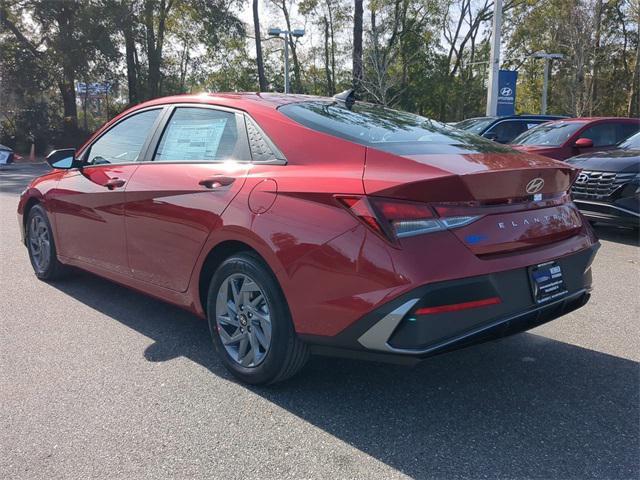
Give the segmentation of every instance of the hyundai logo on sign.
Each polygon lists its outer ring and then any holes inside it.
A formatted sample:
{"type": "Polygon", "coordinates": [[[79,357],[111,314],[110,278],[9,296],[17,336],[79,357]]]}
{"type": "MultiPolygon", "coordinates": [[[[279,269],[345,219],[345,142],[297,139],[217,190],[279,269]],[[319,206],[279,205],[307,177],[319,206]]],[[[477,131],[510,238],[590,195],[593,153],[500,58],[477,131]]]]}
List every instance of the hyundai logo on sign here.
{"type": "Polygon", "coordinates": [[[513,92],[511,88],[509,87],[504,87],[500,89],[500,96],[505,97],[512,97],[513,92]]]}

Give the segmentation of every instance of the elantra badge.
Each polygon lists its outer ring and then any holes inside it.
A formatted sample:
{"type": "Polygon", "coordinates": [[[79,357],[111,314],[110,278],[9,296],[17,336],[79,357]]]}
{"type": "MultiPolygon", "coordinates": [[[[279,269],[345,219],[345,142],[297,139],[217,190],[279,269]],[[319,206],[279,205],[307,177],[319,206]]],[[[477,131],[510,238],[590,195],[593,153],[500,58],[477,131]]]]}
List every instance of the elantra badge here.
{"type": "Polygon", "coordinates": [[[533,179],[527,184],[526,188],[526,192],[530,194],[534,194],[537,193],[543,189],[544,185],[544,179],[543,179],[539,177],[533,179]]]}

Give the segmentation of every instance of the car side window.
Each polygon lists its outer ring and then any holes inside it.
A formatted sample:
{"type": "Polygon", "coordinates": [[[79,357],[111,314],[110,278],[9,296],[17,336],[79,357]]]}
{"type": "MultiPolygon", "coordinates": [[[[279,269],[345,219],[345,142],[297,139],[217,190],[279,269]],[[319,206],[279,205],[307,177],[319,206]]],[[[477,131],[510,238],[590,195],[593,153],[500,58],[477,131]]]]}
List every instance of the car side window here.
{"type": "Polygon", "coordinates": [[[143,146],[161,110],[162,109],[154,109],[135,114],[123,120],[110,129],[95,142],[91,146],[88,152],[86,164],[93,165],[127,163],[134,162],[138,160],[143,146]]]}
{"type": "Polygon", "coordinates": [[[220,161],[228,159],[243,160],[251,160],[246,157],[246,137],[243,144],[241,138],[246,136],[240,134],[238,127],[238,119],[235,113],[208,108],[188,107],[177,107],[171,116],[163,133],[154,157],[154,161],[188,162],[193,161],[220,161]]]}
{"type": "Polygon", "coordinates": [[[625,140],[640,130],[640,124],[634,123],[616,123],[617,130],[617,134],[616,143],[619,143],[625,140]]]}
{"type": "Polygon", "coordinates": [[[521,121],[513,120],[515,121],[504,121],[500,122],[490,129],[487,133],[491,133],[495,135],[495,140],[501,143],[508,143],[521,133],[527,130],[527,126],[525,122],[521,121]]]}
{"type": "Polygon", "coordinates": [[[284,160],[284,156],[266,136],[252,119],[245,116],[247,133],[251,152],[252,160],[255,162],[268,162],[276,160],[284,160]]]}
{"type": "Polygon", "coordinates": [[[616,139],[618,135],[617,132],[616,124],[612,123],[601,123],[588,128],[581,134],[579,138],[587,138],[592,140],[594,147],[609,146],[613,145],[617,143],[616,139]]]}

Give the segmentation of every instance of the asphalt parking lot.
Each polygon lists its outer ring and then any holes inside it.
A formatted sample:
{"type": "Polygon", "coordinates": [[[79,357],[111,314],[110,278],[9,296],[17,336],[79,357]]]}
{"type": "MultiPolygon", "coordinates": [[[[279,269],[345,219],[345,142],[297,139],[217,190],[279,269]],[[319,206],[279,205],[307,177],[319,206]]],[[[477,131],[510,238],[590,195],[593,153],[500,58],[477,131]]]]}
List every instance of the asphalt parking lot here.
{"type": "Polygon", "coordinates": [[[633,479],[640,477],[640,368],[640,250],[634,233],[598,227],[602,247],[594,265],[595,292],[587,307],[528,333],[430,359],[414,368],[314,357],[300,374],[287,383],[269,388],[249,388],[233,381],[213,354],[205,323],[180,310],[83,272],[53,284],[42,283],[33,276],[25,248],[20,244],[15,215],[18,195],[32,176],[44,170],[44,165],[14,165],[0,168],[0,479],[66,478],[327,478],[456,478],[633,479]]]}

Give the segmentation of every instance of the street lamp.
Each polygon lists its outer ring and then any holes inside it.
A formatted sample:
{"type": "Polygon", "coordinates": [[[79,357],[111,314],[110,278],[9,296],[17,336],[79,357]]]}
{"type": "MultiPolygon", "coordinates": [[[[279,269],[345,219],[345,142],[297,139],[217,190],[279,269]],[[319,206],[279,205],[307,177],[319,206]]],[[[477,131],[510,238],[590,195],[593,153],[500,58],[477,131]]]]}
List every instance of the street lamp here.
{"type": "Polygon", "coordinates": [[[284,65],[285,89],[285,94],[290,93],[289,80],[289,58],[288,49],[290,37],[302,37],[306,31],[303,29],[296,29],[289,31],[278,28],[268,28],[268,36],[283,38],[284,42],[284,54],[285,58],[284,65]],[[281,37],[282,34],[285,37],[281,37]]]}
{"type": "Polygon", "coordinates": [[[560,59],[560,60],[564,58],[563,54],[555,53],[547,53],[543,51],[540,51],[533,54],[533,58],[540,58],[544,59],[544,65],[543,84],[541,106],[541,114],[546,114],[547,108],[547,93],[548,87],[549,65],[551,60],[556,59],[560,59]]]}

